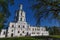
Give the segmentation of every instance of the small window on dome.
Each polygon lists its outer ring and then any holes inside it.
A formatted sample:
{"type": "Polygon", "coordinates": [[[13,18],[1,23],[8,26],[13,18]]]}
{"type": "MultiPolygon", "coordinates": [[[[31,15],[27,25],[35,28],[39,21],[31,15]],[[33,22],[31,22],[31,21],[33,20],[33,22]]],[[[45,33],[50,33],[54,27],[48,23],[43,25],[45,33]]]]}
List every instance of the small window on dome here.
{"type": "Polygon", "coordinates": [[[21,11],[21,15],[22,17],[22,13],[21,11]]]}
{"type": "Polygon", "coordinates": [[[22,18],[19,20],[22,21],[22,18]]]}

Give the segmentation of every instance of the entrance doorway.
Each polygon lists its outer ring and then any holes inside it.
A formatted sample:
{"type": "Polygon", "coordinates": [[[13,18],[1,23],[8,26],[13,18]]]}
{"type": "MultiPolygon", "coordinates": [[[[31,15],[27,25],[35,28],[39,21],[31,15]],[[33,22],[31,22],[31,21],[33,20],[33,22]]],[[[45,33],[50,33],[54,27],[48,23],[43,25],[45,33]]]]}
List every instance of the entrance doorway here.
{"type": "Polygon", "coordinates": [[[32,35],[27,32],[26,36],[29,36],[32,35]]]}
{"type": "Polygon", "coordinates": [[[12,32],[11,37],[13,37],[13,33],[12,32]]]}

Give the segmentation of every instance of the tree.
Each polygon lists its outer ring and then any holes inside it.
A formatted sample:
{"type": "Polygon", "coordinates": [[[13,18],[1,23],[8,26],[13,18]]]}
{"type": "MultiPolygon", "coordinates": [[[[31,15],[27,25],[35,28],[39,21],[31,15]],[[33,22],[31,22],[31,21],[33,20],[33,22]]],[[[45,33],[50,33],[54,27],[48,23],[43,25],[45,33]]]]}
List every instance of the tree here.
{"type": "Polygon", "coordinates": [[[49,21],[51,19],[55,19],[59,21],[60,21],[60,0],[33,0],[33,3],[32,8],[35,12],[34,16],[35,16],[37,22],[36,25],[40,25],[40,21],[42,18],[47,19],[45,18],[49,18],[49,21]]]}
{"type": "Polygon", "coordinates": [[[51,28],[53,28],[53,35],[60,35],[60,30],[57,28],[60,28],[55,26],[51,28]]]}
{"type": "Polygon", "coordinates": [[[0,31],[1,29],[4,25],[4,23],[9,16],[10,16],[10,12],[9,11],[8,6],[14,4],[14,0],[0,0],[0,31]]]}

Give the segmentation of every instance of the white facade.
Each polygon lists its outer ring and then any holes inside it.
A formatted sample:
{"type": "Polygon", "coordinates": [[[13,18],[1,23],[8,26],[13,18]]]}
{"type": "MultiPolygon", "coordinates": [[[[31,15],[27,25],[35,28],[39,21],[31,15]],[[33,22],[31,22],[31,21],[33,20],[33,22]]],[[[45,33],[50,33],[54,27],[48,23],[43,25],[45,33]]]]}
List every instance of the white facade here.
{"type": "Polygon", "coordinates": [[[48,30],[47,32],[45,28],[46,27],[29,27],[28,30],[29,30],[28,33],[32,36],[46,36],[44,35],[48,36],[49,34],[48,30]]]}
{"type": "Polygon", "coordinates": [[[16,37],[27,36],[49,36],[49,32],[45,30],[47,29],[44,27],[34,27],[27,24],[25,16],[25,13],[22,9],[22,5],[20,5],[20,7],[18,17],[18,21],[16,22],[10,22],[8,29],[8,31],[6,32],[6,29],[2,29],[0,36],[1,37],[6,37],[6,36],[7,35],[7,37],[16,37]],[[3,34],[5,32],[8,33],[4,35],[3,34]]]}
{"type": "Polygon", "coordinates": [[[2,29],[0,34],[0,38],[2,38],[6,37],[6,29],[2,29]]]}

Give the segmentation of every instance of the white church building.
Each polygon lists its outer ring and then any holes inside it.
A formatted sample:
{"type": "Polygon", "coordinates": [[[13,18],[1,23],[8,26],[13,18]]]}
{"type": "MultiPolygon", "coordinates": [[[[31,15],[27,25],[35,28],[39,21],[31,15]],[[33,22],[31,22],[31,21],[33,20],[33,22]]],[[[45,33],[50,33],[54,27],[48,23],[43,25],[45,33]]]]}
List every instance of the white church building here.
{"type": "Polygon", "coordinates": [[[25,13],[22,8],[22,5],[20,5],[20,8],[17,14],[16,15],[18,20],[16,21],[18,22],[10,22],[9,25],[8,29],[2,29],[0,34],[0,38],[11,37],[16,37],[29,36],[49,36],[49,32],[48,30],[47,32],[45,27],[38,27],[34,26],[36,27],[28,25],[26,21],[25,13]]]}

